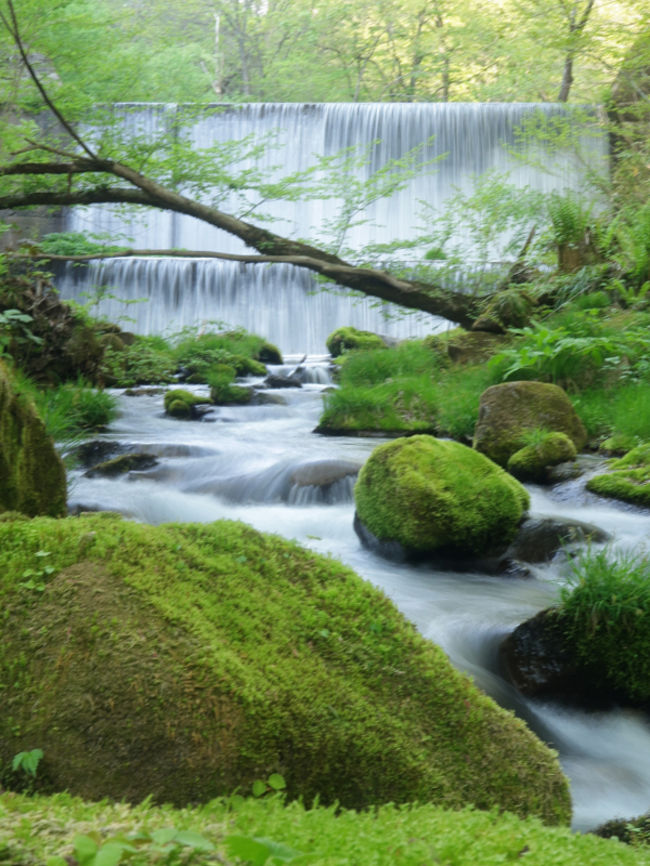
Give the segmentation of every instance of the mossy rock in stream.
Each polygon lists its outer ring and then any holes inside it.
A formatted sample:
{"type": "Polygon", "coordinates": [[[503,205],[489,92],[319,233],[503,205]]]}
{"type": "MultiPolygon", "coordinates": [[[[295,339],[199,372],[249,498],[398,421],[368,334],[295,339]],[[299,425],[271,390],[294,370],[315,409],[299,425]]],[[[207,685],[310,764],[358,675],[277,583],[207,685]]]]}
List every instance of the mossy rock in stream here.
{"type": "Polygon", "coordinates": [[[364,350],[381,349],[386,347],[386,341],[380,336],[372,332],[361,330],[349,326],[338,328],[329,335],[326,341],[327,349],[334,358],[338,357],[346,352],[356,350],[364,350]]]}
{"type": "Polygon", "coordinates": [[[106,797],[138,802],[150,794],[157,801],[180,804],[205,801],[278,772],[286,778],[289,796],[358,808],[384,802],[430,801],[456,808],[467,804],[539,816],[549,823],[567,822],[570,812],[568,788],[554,754],[519,721],[478,690],[468,678],[453,669],[443,651],[421,637],[381,592],[339,563],[238,523],[143,525],[100,514],[76,518],[0,521],[0,606],[4,618],[0,665],[3,700],[0,718],[0,767],[6,767],[16,753],[39,746],[44,753],[35,782],[37,789],[66,790],[93,800],[106,797]],[[42,575],[40,591],[26,587],[22,574],[40,561],[46,551],[51,573],[42,575]]]}
{"type": "Polygon", "coordinates": [[[529,504],[529,497],[524,487],[500,467],[481,454],[459,443],[423,435],[401,438],[376,448],[362,468],[354,491],[359,521],[381,542],[398,542],[409,556],[445,553],[478,556],[502,552],[513,539],[521,519],[529,504]]]}
{"type": "Polygon", "coordinates": [[[484,391],[480,398],[479,413],[474,435],[474,447],[500,465],[505,466],[512,455],[528,444],[526,437],[540,431],[565,433],[579,452],[588,439],[585,429],[566,393],[557,385],[533,381],[514,381],[491,386],[484,391]]]}
{"type": "Polygon", "coordinates": [[[59,516],[65,514],[67,494],[66,477],[64,467],[44,424],[27,396],[19,393],[13,383],[8,368],[0,362],[0,512],[17,511],[32,516],[40,514],[59,516]]]}
{"type": "Polygon", "coordinates": [[[650,443],[646,443],[633,449],[620,459],[611,462],[607,473],[597,475],[589,479],[587,483],[587,489],[596,494],[617,499],[645,507],[650,507],[650,443]]]}

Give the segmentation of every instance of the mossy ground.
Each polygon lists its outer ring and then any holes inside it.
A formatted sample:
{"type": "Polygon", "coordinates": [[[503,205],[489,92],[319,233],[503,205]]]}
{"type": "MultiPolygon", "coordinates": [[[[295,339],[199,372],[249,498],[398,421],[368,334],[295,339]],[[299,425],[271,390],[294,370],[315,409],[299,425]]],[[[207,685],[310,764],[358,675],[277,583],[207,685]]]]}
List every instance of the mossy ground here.
{"type": "Polygon", "coordinates": [[[107,795],[137,801],[150,794],[158,801],[201,802],[279,770],[286,777],[289,795],[356,807],[383,802],[432,801],[457,808],[470,803],[538,815],[550,823],[567,821],[570,807],[566,782],[553,756],[520,721],[498,707],[453,669],[440,649],[422,639],[380,592],[334,561],[308,553],[293,544],[234,523],[148,527],[104,514],[79,518],[0,521],[0,583],[3,636],[0,659],[4,711],[0,717],[0,766],[6,766],[17,752],[39,747],[46,753],[39,770],[40,785],[96,798],[107,795]],[[31,582],[23,578],[26,569],[36,570],[31,582]]]}
{"type": "Polygon", "coordinates": [[[609,472],[592,477],[587,483],[587,488],[592,492],[646,507],[650,506],[650,443],[634,448],[623,457],[611,463],[609,472]]]}
{"type": "Polygon", "coordinates": [[[420,435],[398,439],[375,449],[362,468],[354,491],[358,516],[366,527],[381,540],[397,541],[410,550],[425,552],[455,550],[467,554],[479,555],[504,549],[512,539],[529,501],[527,492],[517,481],[481,454],[459,443],[420,435]]]}
{"type": "Polygon", "coordinates": [[[135,851],[124,861],[139,866],[159,862],[182,863],[192,852],[190,845],[200,846],[191,862],[240,864],[241,860],[231,852],[238,840],[259,840],[260,846],[283,845],[304,856],[294,861],[319,866],[421,866],[427,864],[470,866],[523,862],[532,866],[637,866],[650,863],[649,849],[631,847],[616,840],[572,833],[567,828],[551,828],[532,818],[521,820],[510,814],[472,810],[446,811],[433,805],[385,806],[363,812],[317,807],[307,808],[297,801],[284,805],[280,797],[259,800],[235,798],[215,800],[203,806],[181,810],[165,807],[86,802],[66,795],[28,797],[7,793],[0,796],[0,859],[13,864],[64,866],[75,853],[75,838],[88,837],[105,850],[113,842],[128,842],[135,851]],[[174,838],[164,855],[156,838],[174,838]]]}

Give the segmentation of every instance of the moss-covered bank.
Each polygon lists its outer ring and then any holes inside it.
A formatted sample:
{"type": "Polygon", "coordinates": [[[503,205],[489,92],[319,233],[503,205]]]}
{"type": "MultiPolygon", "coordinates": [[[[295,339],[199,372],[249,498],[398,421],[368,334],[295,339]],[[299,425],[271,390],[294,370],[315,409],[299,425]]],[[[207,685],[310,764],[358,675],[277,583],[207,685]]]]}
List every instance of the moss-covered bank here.
{"type": "Polygon", "coordinates": [[[437,863],[446,866],[469,866],[516,863],[538,866],[637,866],[650,863],[649,849],[629,847],[616,840],[571,833],[568,828],[548,827],[535,818],[522,820],[510,814],[472,810],[448,811],[432,805],[386,806],[362,812],[319,807],[309,809],[296,801],[284,806],[280,798],[215,801],[198,808],[178,810],[144,804],[131,808],[123,804],[90,803],[65,795],[30,798],[13,794],[0,795],[0,860],[14,864],[65,866],[73,862],[76,839],[90,840],[108,855],[112,846],[127,844],[136,851],[125,851],[120,863],[146,864],[157,863],[242,863],[233,851],[235,845],[257,845],[258,864],[274,845],[284,845],[286,862],[307,863],[317,866],[420,866],[437,863]]]}
{"type": "Polygon", "coordinates": [[[79,518],[0,521],[0,575],[3,640],[0,655],[3,708],[0,717],[0,766],[5,766],[18,751],[40,747],[45,753],[38,777],[45,788],[66,789],[89,798],[108,796],[136,801],[151,793],[156,800],[180,803],[205,800],[278,771],[286,777],[289,794],[357,807],[378,802],[431,801],[457,808],[468,803],[540,816],[550,824],[567,821],[570,809],[567,784],[552,753],[521,722],[497,706],[450,666],[443,652],[419,636],[385,596],[338,563],[309,553],[293,544],[235,523],[149,527],[104,514],[79,518]],[[42,562],[45,553],[51,574],[41,574],[40,585],[26,586],[22,574],[42,562]]]}
{"type": "Polygon", "coordinates": [[[66,512],[66,483],[65,470],[43,423],[27,395],[19,395],[13,383],[8,369],[0,360],[0,512],[15,510],[31,516],[39,514],[58,516],[66,512]]]}

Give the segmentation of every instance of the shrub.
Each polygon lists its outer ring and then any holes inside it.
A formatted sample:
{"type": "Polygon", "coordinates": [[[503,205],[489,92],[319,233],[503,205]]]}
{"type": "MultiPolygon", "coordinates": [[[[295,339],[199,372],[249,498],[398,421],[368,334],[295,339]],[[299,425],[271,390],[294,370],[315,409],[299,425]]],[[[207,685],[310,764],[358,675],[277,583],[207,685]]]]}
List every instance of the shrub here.
{"type": "Polygon", "coordinates": [[[650,562],[649,557],[603,549],[599,551],[588,549],[570,561],[570,572],[567,584],[561,591],[561,612],[566,634],[581,664],[611,687],[637,700],[646,701],[650,698],[650,562]]]}

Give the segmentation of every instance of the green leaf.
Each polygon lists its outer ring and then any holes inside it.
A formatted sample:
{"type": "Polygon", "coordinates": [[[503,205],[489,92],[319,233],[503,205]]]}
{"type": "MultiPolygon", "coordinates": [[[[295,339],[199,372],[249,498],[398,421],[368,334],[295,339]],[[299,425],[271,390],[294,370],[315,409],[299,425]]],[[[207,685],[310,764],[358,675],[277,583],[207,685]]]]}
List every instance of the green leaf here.
{"type": "Polygon", "coordinates": [[[286,783],[282,775],[278,773],[274,773],[269,776],[268,781],[268,785],[275,790],[278,791],[282,790],[286,788],[286,783]]]}
{"type": "Polygon", "coordinates": [[[213,843],[197,832],[189,830],[182,830],[175,834],[174,841],[196,850],[207,851],[211,851],[215,849],[215,847],[213,843]]]}
{"type": "Polygon", "coordinates": [[[258,780],[254,780],[252,787],[252,792],[255,797],[260,797],[264,795],[267,791],[267,785],[264,781],[258,780]]]}
{"type": "Polygon", "coordinates": [[[83,835],[75,837],[73,842],[76,859],[79,861],[80,866],[85,866],[92,863],[98,849],[96,842],[88,836],[83,835]]]}
{"type": "Polygon", "coordinates": [[[159,845],[164,845],[172,841],[176,836],[177,832],[176,828],[170,827],[172,828],[160,828],[152,831],[151,836],[152,840],[159,845]]]}
{"type": "Polygon", "coordinates": [[[230,836],[225,839],[228,852],[231,856],[236,856],[252,864],[252,866],[263,866],[270,855],[269,847],[253,838],[244,836],[230,836]]]}
{"type": "Polygon", "coordinates": [[[93,866],[117,866],[122,859],[123,853],[127,850],[133,851],[132,847],[121,843],[115,842],[108,842],[101,846],[95,855],[93,862],[93,866]]]}

